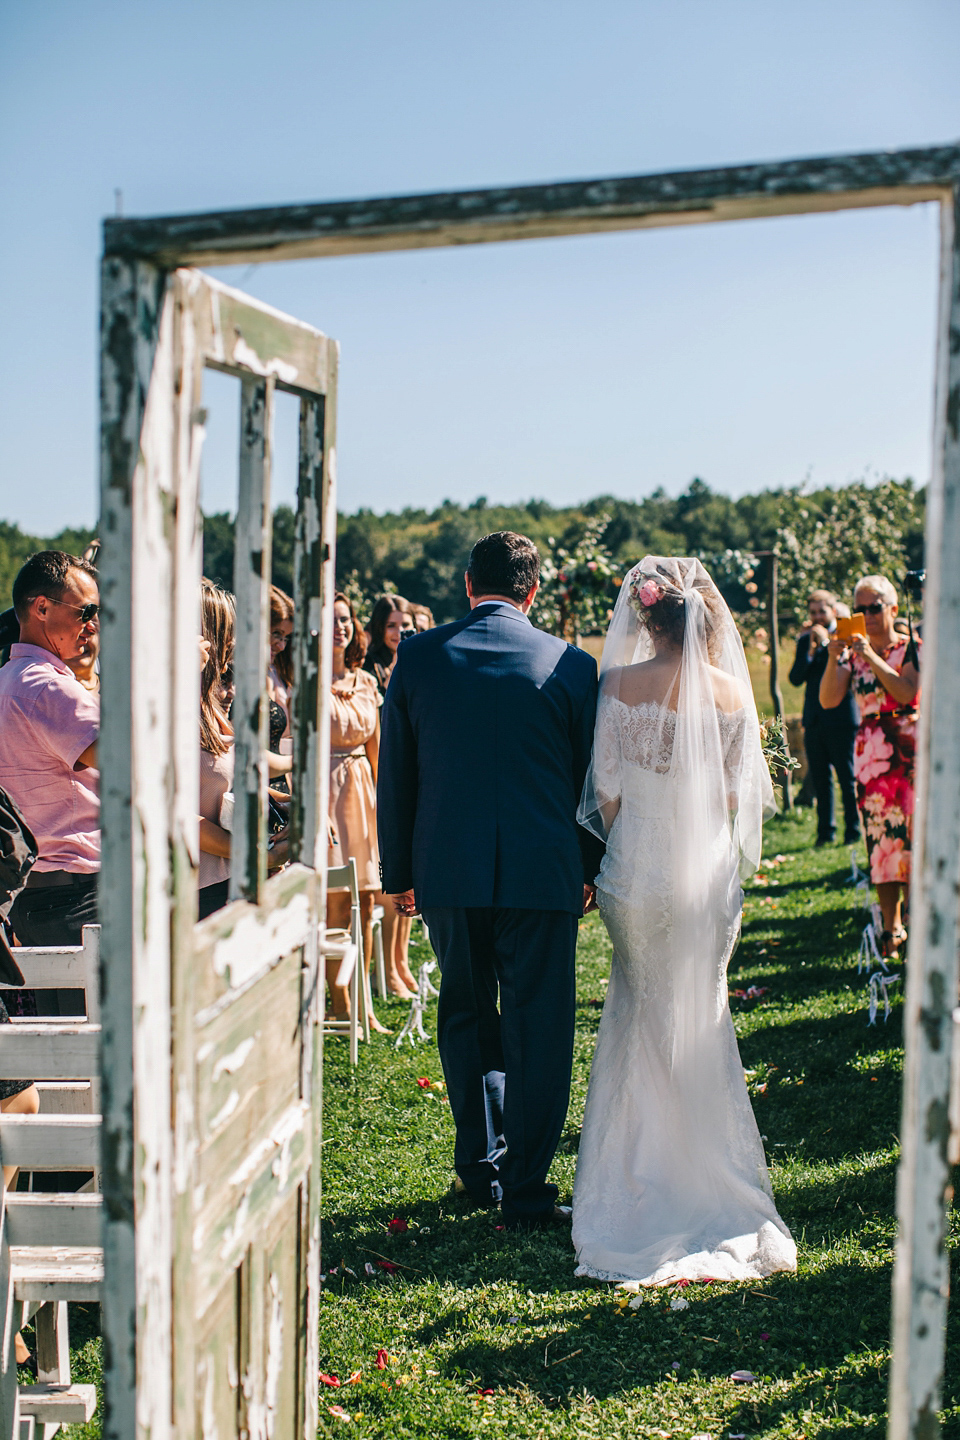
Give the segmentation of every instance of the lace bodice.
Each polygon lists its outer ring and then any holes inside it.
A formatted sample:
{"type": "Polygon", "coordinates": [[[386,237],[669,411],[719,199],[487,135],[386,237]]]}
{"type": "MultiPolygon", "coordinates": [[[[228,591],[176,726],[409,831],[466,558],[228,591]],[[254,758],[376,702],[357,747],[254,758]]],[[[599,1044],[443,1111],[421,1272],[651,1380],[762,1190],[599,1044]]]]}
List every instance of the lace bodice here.
{"type": "MultiPolygon", "coordinates": [[[[676,712],[657,702],[642,702],[632,705],[610,695],[602,696],[599,703],[595,739],[594,762],[599,780],[607,779],[609,783],[602,786],[607,798],[615,797],[614,778],[618,776],[621,762],[663,775],[669,774],[673,759],[677,721],[676,712]]],[[[716,713],[724,768],[728,774],[738,770],[741,762],[746,728],[746,713],[743,709],[728,713],[718,709],[716,713]]]]}

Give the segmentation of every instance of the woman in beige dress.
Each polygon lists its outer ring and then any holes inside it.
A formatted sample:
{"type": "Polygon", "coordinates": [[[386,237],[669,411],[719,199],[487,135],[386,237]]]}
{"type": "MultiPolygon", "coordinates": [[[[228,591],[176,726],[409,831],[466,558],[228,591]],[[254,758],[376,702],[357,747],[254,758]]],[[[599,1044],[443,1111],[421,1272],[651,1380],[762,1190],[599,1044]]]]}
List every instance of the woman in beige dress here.
{"type": "MultiPolygon", "coordinates": [[[[373,904],[380,885],[378,842],[376,824],[376,781],[379,745],[379,709],[381,702],[375,678],[361,668],[364,654],[363,636],[348,598],[339,592],[334,599],[329,815],[331,835],[329,866],[342,866],[350,857],[356,861],[365,957],[372,957],[373,904]]],[[[328,925],[345,929],[349,924],[350,896],[346,889],[328,892],[328,925]]],[[[335,983],[339,960],[327,963],[327,978],[335,1019],[349,1014],[349,991],[335,983]]],[[[384,1028],[371,1015],[371,1025],[380,1031],[384,1028]]]]}

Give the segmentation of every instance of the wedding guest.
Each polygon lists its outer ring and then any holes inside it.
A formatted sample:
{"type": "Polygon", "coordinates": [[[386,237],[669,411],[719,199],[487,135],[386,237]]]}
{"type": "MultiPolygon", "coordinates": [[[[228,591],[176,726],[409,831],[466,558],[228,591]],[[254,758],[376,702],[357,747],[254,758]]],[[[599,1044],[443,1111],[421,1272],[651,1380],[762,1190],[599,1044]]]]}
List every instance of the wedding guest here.
{"type": "Polygon", "coordinates": [[[363,668],[374,676],[382,698],[384,696],[395,665],[398,648],[402,639],[416,631],[413,608],[407,600],[395,594],[387,594],[379,598],[373,608],[368,627],[370,639],[363,668]]]}
{"type": "Polygon", "coordinates": [[[897,592],[888,578],[878,575],[863,576],[855,588],[853,611],[865,617],[866,637],[856,636],[848,643],[833,636],[828,644],[828,657],[820,688],[820,704],[827,710],[838,708],[852,692],[858,706],[859,720],[854,756],[858,801],[867,841],[871,879],[876,887],[884,927],[880,941],[885,958],[896,957],[907,940],[900,907],[907,896],[910,880],[917,708],[920,700],[919,642],[897,632],[895,625],[898,608],[897,592]]]}
{"type": "Polygon", "coordinates": [[[293,658],[291,644],[293,628],[294,606],[291,597],[278,587],[270,585],[270,598],[269,665],[267,675],[267,690],[269,702],[269,769],[273,788],[281,798],[289,798],[289,786],[286,777],[292,769],[292,748],[289,743],[292,733],[293,658]]]}
{"type": "MultiPolygon", "coordinates": [[[[351,602],[343,593],[337,593],[334,600],[332,674],[329,815],[331,829],[330,866],[340,866],[352,857],[356,862],[366,961],[372,956],[373,908],[379,885],[379,854],[376,824],[376,784],[379,748],[379,694],[374,677],[362,669],[364,642],[351,602]]],[[[349,926],[350,896],[346,889],[328,891],[328,925],[345,928],[349,926]]],[[[334,983],[339,962],[331,960],[326,968],[334,1016],[341,1019],[350,1012],[347,988],[334,983]]],[[[391,976],[387,978],[393,992],[408,995],[391,976]]],[[[370,1019],[375,1029],[384,1029],[376,1019],[370,1019]]]]}
{"type": "Polygon", "coordinates": [[[85,649],[78,655],[66,662],[82,686],[94,695],[100,693],[99,659],[100,637],[98,629],[91,632],[85,649]]]}
{"type": "Polygon", "coordinates": [[[435,620],[432,612],[428,607],[411,601],[411,608],[413,615],[415,629],[417,633],[422,633],[435,627],[435,620]]]}
{"type": "Polygon", "coordinates": [[[825,846],[835,839],[835,809],[833,775],[835,770],[841,791],[845,822],[844,844],[857,843],[860,831],[853,763],[858,717],[853,694],[849,692],[837,707],[827,710],[820,705],[820,682],[827,664],[829,638],[836,628],[837,600],[829,591],[820,589],[812,591],[808,603],[808,616],[797,642],[795,659],[789,675],[791,685],[805,687],[802,721],[805,749],[816,800],[818,823],[816,845],[825,846]]]}
{"type": "Polygon", "coordinates": [[[235,634],[235,604],[234,597],[205,578],[201,581],[201,624],[207,655],[201,675],[200,717],[200,758],[198,919],[204,919],[227,903],[229,893],[231,834],[220,824],[224,796],[233,789],[234,763],[233,730],[222,701],[224,675],[233,658],[235,634]]]}
{"type": "MultiPolygon", "coordinates": [[[[20,632],[7,664],[0,670],[0,784],[17,804],[38,843],[39,857],[11,910],[10,919],[18,940],[30,946],[81,945],[83,924],[97,924],[97,891],[100,863],[98,740],[100,724],[99,697],[79,684],[69,665],[88,654],[99,626],[99,593],[95,569],[87,562],[61,551],[47,550],[34,555],[20,570],[13,585],[13,601],[20,632]]],[[[75,1015],[84,1013],[83,991],[38,991],[37,1003],[40,1013],[75,1015]]]]}

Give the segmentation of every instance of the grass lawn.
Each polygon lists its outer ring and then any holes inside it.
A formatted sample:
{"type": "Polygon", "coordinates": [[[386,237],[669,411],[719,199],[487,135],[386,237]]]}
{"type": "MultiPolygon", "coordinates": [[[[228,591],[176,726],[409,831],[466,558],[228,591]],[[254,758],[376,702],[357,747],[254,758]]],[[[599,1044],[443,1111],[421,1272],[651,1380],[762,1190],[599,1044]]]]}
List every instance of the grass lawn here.
{"type": "MultiPolygon", "coordinates": [[[[452,1124],[442,1090],[418,1087],[418,1078],[442,1079],[435,1045],[395,1051],[392,1040],[376,1036],[351,1072],[344,1042],[326,1046],[324,1134],[324,1268],[329,1272],[320,1311],[321,1372],[343,1383],[322,1388],[320,1433],[378,1437],[626,1437],[811,1437],[822,1434],[880,1436],[885,1432],[895,1176],[901,1066],[901,999],[897,996],[889,1023],[867,1028],[867,989],[854,964],[862,921],[848,878],[850,856],[842,847],[813,850],[813,817],[807,812],[771,821],[766,833],[767,879],[749,886],[742,943],[731,965],[731,988],[768,987],[759,1002],[731,1001],[780,1210],[799,1244],[799,1274],[746,1285],[692,1285],[680,1291],[646,1293],[636,1311],[620,1309],[613,1288],[576,1280],[568,1232],[517,1238],[499,1230],[497,1212],[475,1212],[446,1195],[452,1175],[452,1124]],[[738,1386],[729,1376],[741,1368],[755,1373],[756,1383],[738,1386]],[[394,1218],[407,1222],[406,1233],[390,1233],[394,1218]]],[[[611,949],[596,915],[582,925],[574,1088],[567,1128],[552,1173],[565,1199],[571,1194],[582,1108],[611,949]]],[[[954,1308],[943,1433],[960,1437],[959,1309],[954,1308]]],[[[90,1315],[74,1314],[75,1379],[96,1378],[100,1357],[90,1315]]],[[[398,1002],[380,1006],[382,1017],[399,1030],[407,1008],[398,1002]]],[[[95,1423],[73,1435],[100,1433],[95,1423]]],[[[435,1033],[435,1007],[426,1026],[435,1033]]]]}
{"type": "MultiPolygon", "coordinates": [[[[497,1213],[472,1211],[444,1194],[452,1177],[452,1122],[441,1092],[419,1088],[417,1078],[442,1079],[434,1044],[398,1051],[378,1037],[352,1074],[342,1044],[328,1044],[325,1063],[324,1264],[328,1271],[342,1262],[359,1276],[331,1274],[321,1309],[321,1370],[345,1383],[321,1394],[321,1433],[346,1430],[329,1406],[345,1409],[355,1436],[411,1437],[738,1436],[882,1435],[885,1427],[895,1175],[901,1068],[901,999],[887,1022],[868,1029],[865,984],[854,966],[860,927],[845,848],[812,849],[812,818],[807,812],[768,825],[765,855],[787,857],[749,887],[742,943],[731,966],[731,988],[768,987],[759,1003],[731,1002],[780,1210],[799,1242],[799,1274],[747,1285],[692,1285],[681,1291],[647,1293],[636,1311],[620,1310],[614,1290],[576,1279],[568,1234],[516,1238],[498,1230],[497,1213]],[[729,1379],[740,1368],[754,1372],[757,1383],[742,1386],[729,1379]],[[408,1222],[406,1234],[390,1233],[393,1218],[408,1222]],[[391,1357],[385,1370],[376,1367],[378,1349],[391,1357]],[[392,1274],[376,1267],[383,1258],[398,1267],[392,1274]],[[670,1309],[678,1294],[689,1302],[686,1309],[670,1309]]],[[[567,1129],[551,1174],[567,1199],[572,1188],[580,1122],[610,949],[602,923],[594,916],[581,927],[574,1090],[567,1129]]],[[[959,1313],[952,1324],[944,1431],[960,1436],[959,1313]]],[[[398,1003],[383,1012],[398,1026],[404,1010],[398,1003]]]]}

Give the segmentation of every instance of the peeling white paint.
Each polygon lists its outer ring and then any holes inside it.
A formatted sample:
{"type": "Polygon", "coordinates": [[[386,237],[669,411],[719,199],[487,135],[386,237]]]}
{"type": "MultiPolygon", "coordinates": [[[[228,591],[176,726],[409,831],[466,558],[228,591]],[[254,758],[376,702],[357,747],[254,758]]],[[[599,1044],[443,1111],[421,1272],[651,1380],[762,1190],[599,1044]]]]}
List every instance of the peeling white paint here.
{"type": "Polygon", "coordinates": [[[223,1074],[233,1074],[242,1067],[260,1036],[260,1031],[256,1031],[254,1035],[245,1039],[236,1049],[219,1059],[214,1067],[210,1082],[214,1085],[223,1074]]]}
{"type": "Polygon", "coordinates": [[[294,384],[299,374],[297,367],[275,357],[264,363],[254,349],[246,343],[242,336],[238,336],[232,355],[233,363],[248,369],[257,375],[266,376],[273,375],[285,383],[294,384]]]}
{"type": "Polygon", "coordinates": [[[191,1180],[196,1151],[196,1139],[192,1095],[185,1078],[181,1075],[179,1081],[177,1095],[174,1135],[174,1182],[177,1195],[182,1195],[186,1193],[191,1180]]]}
{"type": "Polygon", "coordinates": [[[240,1101],[240,1096],[238,1090],[233,1090],[219,1111],[210,1119],[209,1126],[211,1132],[215,1132],[238,1108],[240,1101]]]}
{"type": "Polygon", "coordinates": [[[200,1380],[203,1390],[203,1401],[201,1422],[202,1432],[202,1440],[219,1440],[215,1411],[215,1385],[213,1357],[208,1355],[201,1358],[198,1365],[200,1380]]]}
{"type": "Polygon", "coordinates": [[[272,1271],[268,1279],[271,1298],[268,1334],[265,1386],[265,1409],[266,1433],[269,1440],[273,1440],[276,1420],[277,1399],[283,1358],[283,1326],[282,1299],[278,1277],[272,1271]]]}
{"type": "Polygon", "coordinates": [[[241,914],[231,933],[216,943],[213,952],[213,967],[216,974],[225,978],[232,989],[240,988],[285,955],[304,944],[310,924],[311,908],[308,895],[303,891],[292,896],[286,907],[265,912],[251,905],[241,914]]]}

